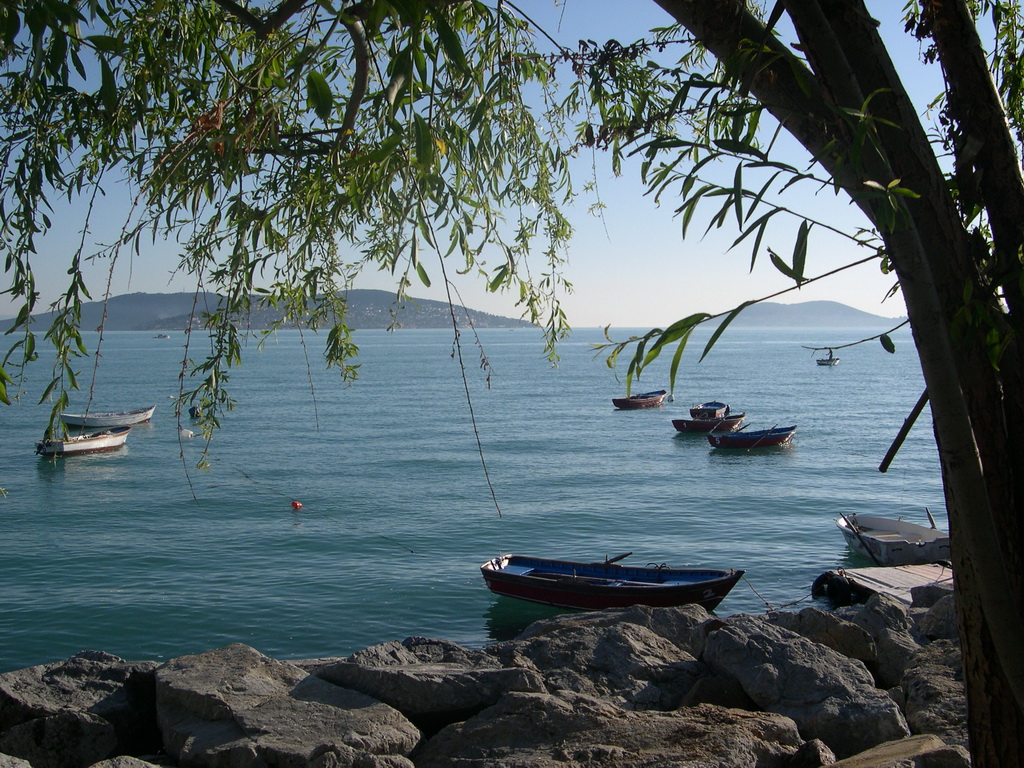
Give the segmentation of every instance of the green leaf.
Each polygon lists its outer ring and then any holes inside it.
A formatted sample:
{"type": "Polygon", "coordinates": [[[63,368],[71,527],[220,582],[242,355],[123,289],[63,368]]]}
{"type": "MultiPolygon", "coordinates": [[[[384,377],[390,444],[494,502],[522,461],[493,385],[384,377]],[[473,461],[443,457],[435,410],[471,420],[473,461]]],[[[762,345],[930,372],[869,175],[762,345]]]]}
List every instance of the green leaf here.
{"type": "Polygon", "coordinates": [[[740,312],[748,306],[756,302],[748,301],[733,309],[723,322],[717,328],[709,340],[698,362],[703,361],[726,328],[740,312]]]}
{"type": "Polygon", "coordinates": [[[119,54],[123,52],[125,48],[123,41],[119,38],[107,35],[92,35],[85,38],[88,42],[90,42],[97,51],[110,54],[119,54]]]}
{"type": "Polygon", "coordinates": [[[799,284],[805,280],[804,275],[806,261],[808,238],[810,227],[805,219],[801,222],[794,247],[793,262],[793,268],[794,278],[799,284]]]}
{"type": "Polygon", "coordinates": [[[105,58],[100,58],[101,72],[101,84],[99,92],[99,96],[104,106],[108,113],[112,114],[116,112],[118,108],[118,98],[116,82],[113,72],[105,58]]]}
{"type": "Polygon", "coordinates": [[[415,154],[417,162],[424,167],[429,167],[433,164],[434,154],[434,145],[429,124],[422,116],[417,114],[414,118],[415,142],[415,154]]]}
{"type": "Polygon", "coordinates": [[[313,71],[307,74],[306,82],[307,96],[307,103],[321,119],[328,120],[333,110],[334,101],[332,91],[326,79],[318,72],[313,71]]]}
{"type": "Polygon", "coordinates": [[[796,275],[790,266],[785,262],[773,251],[769,249],[769,255],[772,263],[776,268],[779,271],[792,279],[796,279],[796,275]]]}
{"type": "Polygon", "coordinates": [[[895,345],[891,338],[888,334],[884,334],[880,336],[880,342],[884,349],[891,354],[895,354],[895,345]]]}
{"type": "Polygon", "coordinates": [[[739,140],[727,139],[718,139],[713,142],[717,147],[724,151],[737,154],[751,155],[763,160],[767,157],[758,149],[749,143],[739,140]]]}
{"type": "Polygon", "coordinates": [[[417,262],[416,267],[416,271],[419,278],[423,285],[427,287],[431,287],[431,282],[422,262],[417,262]]]}
{"type": "Polygon", "coordinates": [[[464,50],[459,37],[439,11],[435,16],[435,22],[436,30],[447,59],[453,65],[459,74],[466,72],[468,67],[464,50]]]}

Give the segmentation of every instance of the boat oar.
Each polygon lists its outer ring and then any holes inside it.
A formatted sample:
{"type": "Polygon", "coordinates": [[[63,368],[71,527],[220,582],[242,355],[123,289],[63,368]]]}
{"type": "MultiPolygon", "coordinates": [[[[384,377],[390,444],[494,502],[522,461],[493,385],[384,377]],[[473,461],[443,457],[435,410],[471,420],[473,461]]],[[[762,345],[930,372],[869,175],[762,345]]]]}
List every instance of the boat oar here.
{"type": "Polygon", "coordinates": [[[878,567],[883,567],[883,565],[871,550],[867,543],[862,536],[857,525],[846,517],[844,513],[840,510],[839,513],[850,529],[854,533],[869,556],[878,567]]]}
{"type": "Polygon", "coordinates": [[[748,447],[748,451],[756,447],[759,442],[770,435],[774,429],[778,426],[778,423],[768,430],[765,431],[752,445],[748,447]]]}
{"type": "Polygon", "coordinates": [[[935,521],[929,509],[925,506],[925,511],[930,523],[932,529],[937,530],[937,526],[935,521]]]}
{"type": "Polygon", "coordinates": [[[609,559],[606,556],[605,564],[612,564],[624,559],[632,554],[632,552],[628,552],[609,559]]]}

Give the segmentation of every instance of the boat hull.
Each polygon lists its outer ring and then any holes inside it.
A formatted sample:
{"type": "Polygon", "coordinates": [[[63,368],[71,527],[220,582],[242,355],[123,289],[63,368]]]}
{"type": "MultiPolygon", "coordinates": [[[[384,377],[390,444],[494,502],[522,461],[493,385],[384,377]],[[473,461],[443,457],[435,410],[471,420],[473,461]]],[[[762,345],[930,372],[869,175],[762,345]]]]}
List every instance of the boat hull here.
{"type": "Polygon", "coordinates": [[[717,401],[711,401],[700,403],[693,406],[689,409],[691,417],[695,419],[715,419],[727,417],[730,413],[730,407],[725,403],[717,401]]]}
{"type": "Polygon", "coordinates": [[[36,443],[36,453],[43,456],[66,456],[101,452],[114,450],[122,448],[132,427],[126,426],[98,432],[74,436],[63,439],[46,439],[36,443]]]}
{"type": "Polygon", "coordinates": [[[667,391],[661,389],[661,391],[646,393],[625,398],[612,398],[612,402],[614,407],[625,410],[658,407],[662,406],[667,396],[667,391]]]}
{"type": "Polygon", "coordinates": [[[150,421],[155,409],[155,405],[147,408],[137,409],[128,411],[78,414],[62,413],[60,418],[65,425],[73,427],[99,429],[104,429],[142,424],[150,421]]]}
{"type": "Polygon", "coordinates": [[[515,555],[502,555],[481,565],[481,572],[488,588],[495,594],[562,608],[585,610],[597,610],[643,605],[654,607],[668,607],[695,604],[711,610],[720,603],[743,575],[743,571],[625,567],[610,563],[587,563],[546,559],[515,555]]]}
{"type": "Polygon", "coordinates": [[[717,448],[736,448],[745,449],[786,446],[790,444],[795,433],[796,426],[741,433],[712,433],[707,436],[711,446],[717,448]]]}
{"type": "Polygon", "coordinates": [[[839,358],[820,358],[816,360],[818,366],[834,366],[839,364],[839,358]]]}
{"type": "Polygon", "coordinates": [[[728,432],[738,430],[746,415],[742,413],[719,418],[673,419],[672,423],[677,431],[693,433],[728,432]]]}
{"type": "Polygon", "coordinates": [[[950,538],[946,532],[901,520],[865,515],[851,515],[846,518],[839,518],[835,522],[851,550],[883,566],[922,565],[951,561],[950,538]]]}

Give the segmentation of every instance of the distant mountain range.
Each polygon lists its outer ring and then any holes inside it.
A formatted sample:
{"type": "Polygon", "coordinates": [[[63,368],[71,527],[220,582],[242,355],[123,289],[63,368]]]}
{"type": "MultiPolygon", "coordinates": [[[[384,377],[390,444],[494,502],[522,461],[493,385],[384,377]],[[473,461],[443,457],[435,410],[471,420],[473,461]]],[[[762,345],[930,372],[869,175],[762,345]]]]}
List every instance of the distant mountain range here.
{"type": "MultiPolygon", "coordinates": [[[[105,329],[109,331],[180,331],[187,327],[194,304],[200,314],[218,307],[220,296],[212,293],[200,294],[196,303],[193,293],[150,294],[134,293],[110,298],[105,308],[103,302],[89,302],[83,305],[81,327],[87,330],[97,329],[106,310],[105,329]]],[[[737,316],[730,327],[800,328],[845,327],[887,328],[896,325],[901,320],[871,314],[832,301],[813,301],[795,304],[763,303],[749,306],[737,316]]],[[[385,329],[396,322],[401,328],[445,328],[451,326],[450,308],[446,302],[409,298],[397,306],[393,292],[359,289],[347,292],[348,308],[347,321],[353,329],[385,329]]],[[[479,328],[513,328],[531,326],[527,321],[469,310],[474,325],[479,328]]],[[[245,320],[253,329],[268,328],[279,315],[274,309],[259,308],[252,311],[245,320]]],[[[36,316],[37,329],[47,327],[52,320],[52,312],[36,316]]],[[[466,310],[456,306],[456,316],[461,325],[466,323],[466,310]]],[[[7,329],[12,323],[0,320],[0,329],[7,329]]]]}
{"type": "MultiPolygon", "coordinates": [[[[105,306],[107,320],[103,320],[104,302],[90,302],[83,304],[81,326],[85,330],[94,330],[103,322],[106,331],[179,331],[188,327],[194,306],[197,317],[214,310],[220,303],[220,297],[213,293],[200,293],[198,298],[192,293],[151,294],[135,293],[110,298],[105,306]]],[[[396,323],[403,328],[451,328],[451,310],[446,302],[409,298],[397,305],[395,294],[387,291],[359,289],[347,292],[347,322],[353,329],[385,329],[396,323]]],[[[474,326],[478,328],[504,328],[531,327],[527,321],[469,310],[474,326]]],[[[253,329],[269,328],[281,315],[276,310],[259,306],[246,315],[245,322],[253,329]]],[[[35,316],[39,327],[47,327],[52,321],[52,312],[35,316]]],[[[456,318],[460,325],[467,325],[466,310],[456,306],[456,318]]],[[[8,328],[11,322],[0,322],[0,328],[8,328]]]]}
{"type": "Polygon", "coordinates": [[[862,327],[866,328],[883,327],[892,327],[903,321],[903,317],[895,318],[880,316],[865,312],[837,302],[829,301],[811,301],[802,303],[786,304],[766,302],[747,307],[731,323],[729,327],[822,328],[862,327]]]}

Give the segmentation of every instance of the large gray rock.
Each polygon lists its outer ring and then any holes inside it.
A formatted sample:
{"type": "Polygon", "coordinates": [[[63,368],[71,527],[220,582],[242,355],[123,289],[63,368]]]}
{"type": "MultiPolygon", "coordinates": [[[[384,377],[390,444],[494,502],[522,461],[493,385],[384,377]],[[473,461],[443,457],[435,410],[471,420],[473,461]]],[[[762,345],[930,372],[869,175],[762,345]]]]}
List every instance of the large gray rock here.
{"type": "Polygon", "coordinates": [[[833,613],[814,607],[808,607],[797,613],[776,611],[768,613],[765,618],[771,623],[801,635],[815,642],[828,647],[845,656],[871,664],[877,662],[877,652],[874,641],[871,636],[864,628],[833,613]]]}
{"type": "Polygon", "coordinates": [[[9,755],[0,752],[0,768],[32,768],[31,764],[26,760],[9,755]]]}
{"type": "Polygon", "coordinates": [[[696,657],[701,656],[705,634],[704,627],[710,622],[718,621],[699,605],[687,605],[676,607],[658,608],[638,605],[619,609],[563,614],[531,624],[515,640],[525,640],[543,636],[547,634],[563,632],[573,627],[608,628],[627,623],[643,627],[696,657]]]}
{"type": "Polygon", "coordinates": [[[907,724],[895,702],[884,692],[876,688],[871,675],[862,663],[756,617],[735,616],[707,637],[703,661],[717,673],[738,680],[752,700],[766,711],[782,714],[793,719],[806,739],[819,738],[840,757],[846,757],[880,743],[909,735],[907,724]]]}
{"type": "Polygon", "coordinates": [[[875,641],[877,653],[877,661],[869,667],[873,672],[880,687],[889,688],[897,685],[910,660],[926,641],[923,637],[919,639],[914,633],[914,623],[904,603],[889,595],[878,593],[871,596],[849,619],[865,629],[875,641]]]}
{"type": "Polygon", "coordinates": [[[501,667],[492,656],[481,651],[470,651],[447,641],[410,638],[402,642],[389,642],[360,651],[345,659],[314,669],[315,675],[336,685],[364,693],[397,709],[424,731],[433,732],[450,723],[463,720],[494,704],[508,691],[537,692],[545,690],[541,675],[532,669],[501,667]]]}
{"type": "Polygon", "coordinates": [[[916,625],[916,630],[931,640],[942,639],[959,641],[959,632],[956,611],[956,603],[954,594],[949,594],[936,601],[918,621],[916,625]]]}
{"type": "Polygon", "coordinates": [[[627,709],[675,709],[696,681],[709,674],[704,665],[676,643],[684,641],[706,616],[696,617],[691,626],[685,618],[696,614],[646,608],[561,616],[532,625],[517,639],[485,648],[501,667],[518,667],[532,670],[542,677],[548,692],[570,691],[608,700],[627,709]],[[675,618],[681,619],[678,625],[672,625],[675,618]]]}
{"type": "Polygon", "coordinates": [[[904,710],[910,730],[916,734],[932,734],[938,736],[948,745],[968,747],[966,700],[962,669],[962,659],[958,643],[946,640],[939,640],[922,649],[914,656],[901,681],[905,699],[904,710]]]}
{"type": "Polygon", "coordinates": [[[0,734],[0,752],[27,760],[34,768],[81,768],[108,758],[115,752],[117,741],[113,726],[106,720],[86,712],[70,711],[38,718],[16,725],[0,734]]]}
{"type": "Polygon", "coordinates": [[[84,651],[65,660],[0,674],[0,733],[31,720],[72,712],[82,712],[97,716],[111,725],[117,741],[113,748],[115,754],[140,754],[160,751],[160,739],[155,716],[154,671],[159,664],[150,661],[130,662],[102,651],[84,651]]]}
{"type": "Polygon", "coordinates": [[[169,661],[156,671],[157,713],[166,751],[181,764],[214,768],[236,768],[305,765],[316,760],[320,766],[412,766],[406,758],[420,740],[420,732],[398,711],[364,694],[335,686],[286,662],[273,660],[246,646],[234,644],[221,649],[169,661]]]}
{"type": "Polygon", "coordinates": [[[704,705],[673,713],[626,711],[610,703],[579,694],[567,693],[559,695],[513,693],[465,723],[450,726],[429,740],[416,755],[416,768],[493,768],[500,766],[519,768],[651,768],[782,768],[803,743],[794,723],[787,718],[767,713],[754,713],[704,705]]]}

